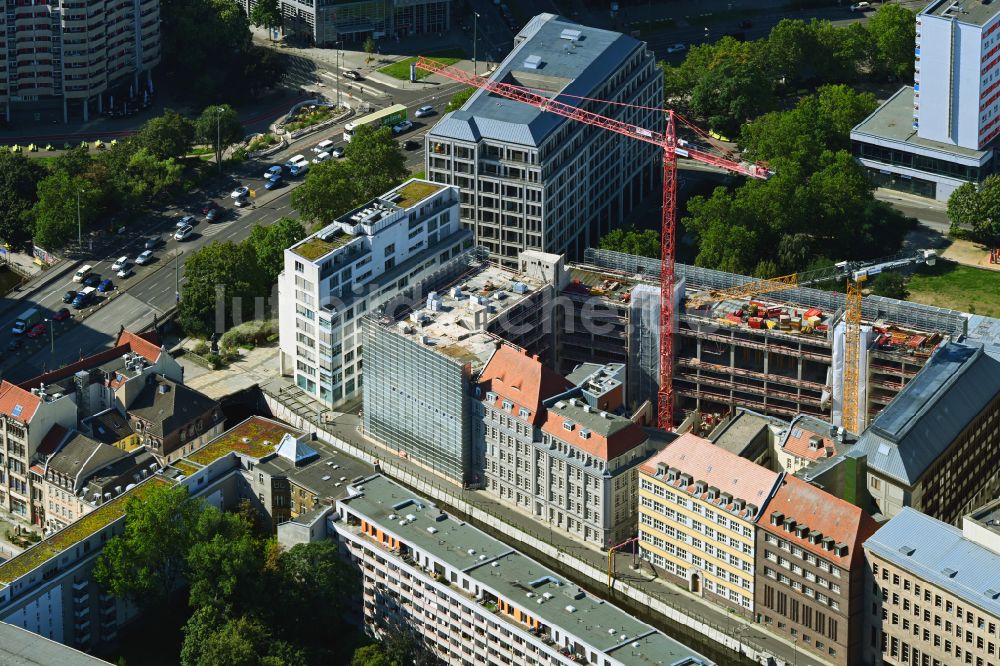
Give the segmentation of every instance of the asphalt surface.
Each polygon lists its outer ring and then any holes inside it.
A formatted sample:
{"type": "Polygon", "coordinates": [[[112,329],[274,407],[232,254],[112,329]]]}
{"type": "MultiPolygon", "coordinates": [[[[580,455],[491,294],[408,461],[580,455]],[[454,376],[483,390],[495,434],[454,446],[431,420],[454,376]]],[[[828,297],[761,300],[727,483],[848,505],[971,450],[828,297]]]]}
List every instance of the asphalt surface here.
{"type": "MultiPolygon", "coordinates": [[[[291,193],[303,179],[288,179],[285,185],[271,192],[264,190],[263,172],[272,164],[281,164],[293,155],[301,153],[314,158],[311,147],[328,138],[343,146],[343,123],[300,139],[274,156],[246,162],[192,204],[149,215],[147,219],[129,227],[145,226],[152,230],[113,237],[107,250],[84,258],[96,274],[113,279],[115,290],[100,296],[93,305],[78,311],[63,303],[63,295],[69,290],[79,291],[83,286],[72,281],[72,273],[53,281],[32,298],[8,307],[6,317],[0,324],[0,375],[11,381],[21,381],[74,361],[112,345],[120,326],[140,331],[175,305],[177,289],[184,284],[184,258],[206,244],[215,241],[242,241],[255,225],[267,225],[284,216],[298,217],[290,205],[291,193]],[[74,315],[67,321],[50,323],[52,328],[36,339],[12,335],[11,329],[14,319],[28,307],[39,307],[43,317],[50,318],[61,308],[68,307],[74,315]],[[259,196],[252,207],[235,208],[229,193],[242,183],[257,191],[259,196]],[[192,235],[185,241],[174,240],[173,233],[178,217],[183,214],[194,215],[197,221],[192,235]],[[143,250],[146,239],[155,235],[162,240],[154,252],[155,260],[147,266],[134,265],[135,258],[143,250]],[[131,278],[118,279],[111,270],[112,263],[123,254],[129,258],[135,272],[131,278]],[[210,200],[227,211],[222,220],[212,223],[205,221],[200,209],[210,200]],[[17,336],[22,346],[16,350],[9,350],[10,341],[17,336]]],[[[415,108],[432,102],[440,112],[452,93],[462,87],[457,84],[441,84],[430,90],[410,91],[392,88],[391,102],[407,104],[414,128],[396,138],[401,142],[407,139],[418,140],[419,150],[404,151],[408,168],[415,172],[423,169],[423,135],[437,120],[437,115],[422,119],[412,118],[415,108]]],[[[378,83],[366,82],[368,88],[377,89],[378,83]]],[[[385,104],[391,100],[384,92],[385,104]]]]}

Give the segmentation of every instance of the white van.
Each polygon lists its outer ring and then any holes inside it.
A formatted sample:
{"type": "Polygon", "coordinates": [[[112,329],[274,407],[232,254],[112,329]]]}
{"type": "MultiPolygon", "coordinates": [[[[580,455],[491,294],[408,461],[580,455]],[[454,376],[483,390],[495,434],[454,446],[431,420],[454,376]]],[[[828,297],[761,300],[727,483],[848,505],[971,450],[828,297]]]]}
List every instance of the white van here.
{"type": "Polygon", "coordinates": [[[314,164],[318,164],[328,160],[331,158],[331,154],[325,151],[318,154],[312,161],[314,164]]]}
{"type": "Polygon", "coordinates": [[[85,265],[78,270],[73,277],[73,281],[78,283],[82,282],[92,273],[93,269],[92,265],[85,265]]]}
{"type": "Polygon", "coordinates": [[[315,146],[312,151],[316,153],[322,153],[327,152],[334,146],[334,142],[331,140],[324,140],[315,146]]]}
{"type": "Polygon", "coordinates": [[[292,157],[285,163],[285,167],[290,169],[294,165],[298,163],[303,161],[307,161],[304,155],[299,154],[292,157]]]}

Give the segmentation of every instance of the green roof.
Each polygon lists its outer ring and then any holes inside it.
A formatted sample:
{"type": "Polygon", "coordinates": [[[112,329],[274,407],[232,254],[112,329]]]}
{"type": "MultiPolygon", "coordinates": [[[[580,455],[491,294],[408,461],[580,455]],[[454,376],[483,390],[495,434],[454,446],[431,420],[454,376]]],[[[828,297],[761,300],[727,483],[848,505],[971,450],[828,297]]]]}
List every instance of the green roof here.
{"type": "Polygon", "coordinates": [[[307,239],[292,248],[292,251],[307,260],[314,261],[345,245],[355,237],[341,231],[327,236],[325,240],[318,235],[307,239]]]}
{"type": "Polygon", "coordinates": [[[417,180],[411,180],[404,184],[392,194],[400,196],[394,203],[398,206],[405,209],[411,207],[441,190],[444,186],[434,183],[417,180]]]}
{"type": "Polygon", "coordinates": [[[126,502],[132,497],[141,498],[155,486],[164,484],[171,485],[170,481],[158,476],[154,476],[89,513],[0,566],[0,583],[8,584],[41,565],[48,560],[94,534],[124,515],[126,502]]]}
{"type": "Polygon", "coordinates": [[[175,468],[185,474],[186,476],[190,476],[199,471],[202,467],[195,464],[187,460],[182,459],[170,464],[175,468]]]}
{"type": "Polygon", "coordinates": [[[186,457],[185,460],[205,466],[232,452],[259,459],[272,453],[284,435],[289,434],[295,437],[301,436],[301,432],[282,423],[255,416],[249,418],[186,457]]]}

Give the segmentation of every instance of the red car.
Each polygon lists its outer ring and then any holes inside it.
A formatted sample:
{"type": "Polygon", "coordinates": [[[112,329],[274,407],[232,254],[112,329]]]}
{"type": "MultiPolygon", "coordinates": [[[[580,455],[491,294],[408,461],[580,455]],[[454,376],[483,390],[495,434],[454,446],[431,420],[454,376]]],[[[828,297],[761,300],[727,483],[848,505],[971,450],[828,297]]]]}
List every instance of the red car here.
{"type": "Polygon", "coordinates": [[[63,321],[70,318],[71,314],[68,308],[62,308],[53,315],[53,321],[63,321]]]}
{"type": "Polygon", "coordinates": [[[27,338],[37,338],[43,335],[47,330],[47,326],[43,323],[39,323],[34,326],[27,334],[27,338]]]}

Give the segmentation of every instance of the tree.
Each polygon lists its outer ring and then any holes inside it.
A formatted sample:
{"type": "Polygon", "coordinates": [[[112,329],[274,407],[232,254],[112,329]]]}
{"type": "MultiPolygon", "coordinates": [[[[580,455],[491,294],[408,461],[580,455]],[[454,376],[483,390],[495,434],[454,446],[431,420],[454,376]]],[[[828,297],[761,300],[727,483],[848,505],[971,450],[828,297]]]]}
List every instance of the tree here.
{"type": "Polygon", "coordinates": [[[767,70],[759,60],[728,57],[721,60],[703,74],[691,91],[690,100],[691,111],[705,120],[712,129],[729,134],[736,132],[744,122],[767,110],[773,102],[773,81],[767,70]]]}
{"type": "Polygon", "coordinates": [[[265,551],[261,542],[253,533],[253,526],[236,513],[222,513],[213,507],[207,507],[199,517],[196,532],[201,538],[191,544],[185,559],[189,592],[189,603],[194,608],[213,606],[221,610],[238,613],[252,610],[264,601],[263,581],[259,573],[263,568],[265,551]]]}
{"type": "Polygon", "coordinates": [[[251,95],[256,96],[278,85],[284,76],[286,67],[284,58],[274,49],[253,45],[245,54],[242,60],[242,72],[240,77],[245,83],[245,88],[251,95]]]}
{"type": "Polygon", "coordinates": [[[183,157],[189,153],[195,137],[195,129],[193,121],[167,108],[162,115],[151,119],[143,125],[137,136],[138,144],[160,160],[183,157]]]}
{"type": "Polygon", "coordinates": [[[907,295],[907,291],[905,287],[905,279],[902,274],[894,271],[886,271],[876,276],[871,285],[872,292],[877,295],[901,300],[905,299],[907,295]]]}
{"type": "Polygon", "coordinates": [[[350,661],[350,666],[397,666],[389,658],[381,645],[377,643],[374,643],[357,648],[350,661]]]}
{"type": "Polygon", "coordinates": [[[474,94],[477,89],[473,87],[467,87],[454,94],[444,109],[445,113],[455,111],[460,109],[470,97],[474,94]]]}
{"type": "Polygon", "coordinates": [[[316,626],[334,626],[344,611],[345,602],[352,594],[351,583],[356,583],[356,579],[350,577],[333,541],[325,540],[297,545],[281,554],[279,563],[280,573],[280,611],[276,626],[278,632],[297,645],[320,644],[329,643],[328,637],[316,636],[311,627],[316,626]]]}
{"type": "Polygon", "coordinates": [[[278,0],[257,0],[249,16],[250,21],[254,26],[267,28],[270,35],[274,28],[280,28],[283,24],[283,17],[278,0]]]}
{"type": "Polygon", "coordinates": [[[206,337],[216,332],[222,333],[236,323],[255,319],[256,299],[260,298],[266,303],[270,295],[270,285],[264,283],[263,277],[258,270],[256,258],[250,245],[245,243],[238,244],[228,241],[211,243],[192,253],[185,263],[185,275],[187,279],[181,289],[181,298],[178,307],[179,320],[186,333],[206,337]]]}
{"type": "Polygon", "coordinates": [[[101,193],[90,186],[80,177],[72,177],[64,172],[55,172],[39,182],[37,190],[38,200],[31,209],[31,217],[34,223],[33,243],[50,251],[57,250],[63,247],[72,239],[77,238],[79,230],[88,228],[97,217],[98,212],[97,202],[101,193]]]}
{"type": "Polygon", "coordinates": [[[907,80],[912,79],[914,71],[914,46],[916,39],[916,22],[914,12],[898,4],[883,3],[872,17],[867,21],[866,27],[872,38],[875,46],[876,56],[874,64],[876,72],[885,76],[907,80]]]}
{"type": "Polygon", "coordinates": [[[184,638],[181,654],[181,665],[186,666],[305,666],[307,661],[303,651],[273,636],[268,626],[253,616],[239,616],[231,619],[209,606],[196,610],[184,627],[184,638]]]}
{"type": "Polygon", "coordinates": [[[369,125],[358,129],[352,137],[348,162],[353,173],[353,178],[358,192],[357,201],[362,203],[382,194],[402,182],[409,174],[406,164],[406,159],[393,137],[390,129],[386,127],[374,129],[369,125]]]}
{"type": "Polygon", "coordinates": [[[173,158],[159,159],[150,151],[146,148],[142,148],[133,154],[128,163],[128,178],[127,182],[133,196],[148,201],[165,192],[180,182],[184,167],[173,158]]]}
{"type": "Polygon", "coordinates": [[[232,107],[227,104],[208,106],[195,122],[196,137],[201,142],[214,147],[216,155],[216,162],[220,164],[225,147],[241,140],[245,135],[245,131],[237,113],[232,107]]]}
{"type": "Polygon", "coordinates": [[[0,152],[0,239],[15,249],[20,249],[27,245],[31,238],[33,230],[29,212],[37,200],[37,188],[46,171],[36,163],[20,153],[14,153],[5,150],[0,152]]]}
{"type": "Polygon", "coordinates": [[[992,247],[1000,246],[1000,176],[991,175],[977,186],[971,183],[965,183],[955,190],[949,198],[947,209],[951,224],[952,233],[962,228],[969,229],[975,239],[992,247]]]}
{"type": "Polygon", "coordinates": [[[599,247],[603,249],[652,258],[661,258],[661,247],[660,232],[650,229],[639,231],[634,225],[628,228],[621,228],[613,230],[600,239],[599,247]]]}
{"type": "Polygon", "coordinates": [[[338,161],[328,160],[310,168],[304,181],[292,192],[291,203],[304,219],[323,224],[330,222],[337,216],[356,206],[357,195],[351,167],[347,160],[338,161]]]}
{"type": "Polygon", "coordinates": [[[154,607],[165,603],[182,582],[188,550],[197,537],[196,530],[202,510],[202,502],[189,497],[186,486],[180,485],[170,486],[154,485],[140,496],[132,495],[126,500],[125,509],[126,518],[124,533],[111,538],[104,547],[95,564],[94,577],[99,584],[117,597],[124,597],[145,608],[154,607]]]}
{"type": "Polygon", "coordinates": [[[371,62],[377,49],[377,46],[374,40],[370,35],[365,40],[363,44],[363,49],[367,55],[366,56],[366,62],[371,62]]]}
{"type": "Polygon", "coordinates": [[[62,172],[72,177],[82,176],[89,168],[94,159],[90,154],[88,146],[80,145],[65,151],[55,158],[52,167],[52,173],[62,172]]]}
{"type": "Polygon", "coordinates": [[[782,19],[770,32],[766,42],[767,60],[777,75],[785,77],[793,86],[809,78],[815,73],[814,60],[818,46],[817,41],[817,26],[801,20],[782,19]]]}
{"type": "Polygon", "coordinates": [[[247,239],[255,254],[259,271],[263,274],[262,280],[267,284],[275,284],[280,273],[284,266],[284,250],[306,237],[306,230],[299,221],[288,217],[284,217],[269,226],[255,225],[247,239]]]}

